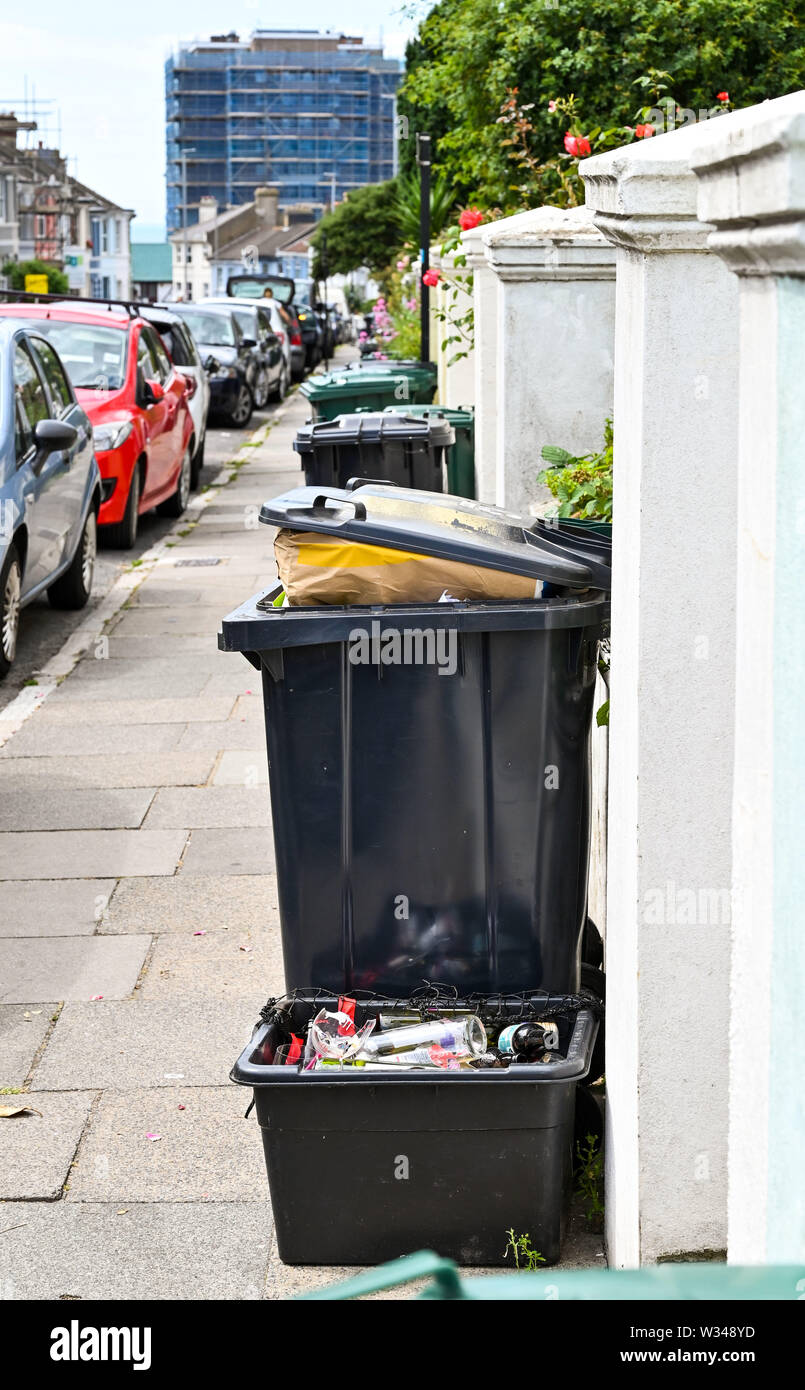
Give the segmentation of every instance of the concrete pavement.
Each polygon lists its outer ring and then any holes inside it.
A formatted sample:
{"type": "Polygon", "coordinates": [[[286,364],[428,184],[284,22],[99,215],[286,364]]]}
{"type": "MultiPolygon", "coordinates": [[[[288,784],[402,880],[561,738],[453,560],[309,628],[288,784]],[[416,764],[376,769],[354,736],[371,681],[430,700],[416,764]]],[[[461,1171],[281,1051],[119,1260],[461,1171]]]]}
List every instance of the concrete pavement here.
{"type": "MultiPolygon", "coordinates": [[[[277,1260],[260,1135],[254,1115],[243,1118],[250,1096],[227,1081],[264,999],[284,988],[259,677],[242,658],[217,651],[216,634],[224,613],[275,577],[272,531],[254,523],[260,501],[302,480],[290,444],[308,409],[296,395],[255,446],[241,450],[230,480],[190,524],[179,523],[158,559],[70,674],[0,750],[0,1086],[40,1113],[0,1120],[0,1293],[4,1298],[176,1298],[283,1299],[346,1271],[287,1269],[277,1260]]],[[[601,1263],[599,1238],[578,1235],[568,1249],[567,1263],[601,1263]]]]}

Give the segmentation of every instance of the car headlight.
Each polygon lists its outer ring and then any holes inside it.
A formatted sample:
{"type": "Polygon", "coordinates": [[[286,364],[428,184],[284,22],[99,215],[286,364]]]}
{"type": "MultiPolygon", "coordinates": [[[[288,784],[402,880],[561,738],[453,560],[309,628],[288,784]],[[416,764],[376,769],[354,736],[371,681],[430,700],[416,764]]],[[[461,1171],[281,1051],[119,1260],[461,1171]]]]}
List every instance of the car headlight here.
{"type": "Polygon", "coordinates": [[[93,427],[93,443],[96,451],[106,451],[118,448],[131,434],[133,426],[131,421],[103,423],[93,427]]]}
{"type": "Polygon", "coordinates": [[[228,379],[234,378],[238,376],[238,372],[237,368],[233,366],[220,368],[211,375],[211,381],[222,381],[228,379]]]}

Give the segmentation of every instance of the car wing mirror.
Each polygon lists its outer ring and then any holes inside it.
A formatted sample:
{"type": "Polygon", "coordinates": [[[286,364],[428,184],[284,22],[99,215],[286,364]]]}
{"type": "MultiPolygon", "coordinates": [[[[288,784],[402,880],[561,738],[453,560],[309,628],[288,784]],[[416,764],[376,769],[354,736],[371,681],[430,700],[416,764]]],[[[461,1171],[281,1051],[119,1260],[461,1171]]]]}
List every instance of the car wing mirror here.
{"type": "Polygon", "coordinates": [[[154,379],[146,379],[144,385],[144,391],[146,402],[149,404],[157,403],[164,399],[165,394],[164,389],[161,383],[154,379]]]}
{"type": "Polygon", "coordinates": [[[68,450],[77,442],[78,430],[67,422],[50,419],[43,419],[38,422],[34,430],[34,437],[36,451],[32,464],[34,471],[39,471],[48,457],[55,452],[68,450]]]}

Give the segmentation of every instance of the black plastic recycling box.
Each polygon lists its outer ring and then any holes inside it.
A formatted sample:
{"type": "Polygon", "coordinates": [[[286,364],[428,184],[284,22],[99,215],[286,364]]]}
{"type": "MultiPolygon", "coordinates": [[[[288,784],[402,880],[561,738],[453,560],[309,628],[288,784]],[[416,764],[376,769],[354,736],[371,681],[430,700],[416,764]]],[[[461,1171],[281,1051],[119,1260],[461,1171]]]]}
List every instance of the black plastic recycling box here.
{"type": "MultiPolygon", "coordinates": [[[[572,1175],[576,1090],[587,1074],[598,1027],[595,1011],[580,1008],[559,1016],[560,1049],[550,1064],[513,1065],[506,1071],[401,1071],[399,1075],[371,1076],[359,1070],[300,1074],[295,1068],[272,1064],[279,1036],[275,1023],[261,1023],[231,1072],[233,1082],[252,1088],[264,1150],[280,1257],[287,1264],[376,1264],[427,1247],[463,1265],[502,1266],[509,1228],[528,1237],[548,1265],[559,1259],[566,1202],[572,1175]]],[[[321,1006],[337,1008],[337,998],[326,1000],[310,991],[316,1002],[294,1004],[295,1027],[301,1031],[321,1006]]],[[[510,1018],[520,1017],[521,1000],[511,1000],[510,1018]]],[[[355,1021],[361,1022],[372,1010],[358,1005],[355,1021]]]]}
{"type": "Polygon", "coordinates": [[[383,479],[395,485],[424,491],[441,492],[443,488],[447,450],[455,443],[455,430],[444,417],[425,418],[387,412],[365,412],[341,415],[333,419],[306,423],[297,433],[293,446],[301,458],[306,484],[311,486],[344,487],[351,478],[383,479]]]}
{"type": "MultiPolygon", "coordinates": [[[[577,990],[589,851],[589,745],[599,638],[607,631],[610,550],[607,542],[448,495],[369,484],[351,489],[298,488],[263,505],[262,522],[461,561],[534,578],[535,598],[355,607],[281,608],[278,586],[249,600],[224,620],[219,646],[245,655],[262,675],[285,978],[289,988],[315,985],[339,994],[367,990],[404,999],[425,980],[453,986],[459,995],[544,989],[564,993],[577,990]],[[386,644],[404,657],[385,663],[386,644]]],[[[232,1071],[232,1080],[254,1087],[282,1259],[290,1263],[366,1263],[429,1247],[466,1264],[501,1264],[509,1225],[529,1236],[548,1262],[558,1259],[563,1206],[570,1173],[575,1087],[588,1071],[597,1026],[592,1013],[580,1011],[566,1040],[566,1067],[550,1076],[525,1065],[505,1073],[403,1072],[400,1077],[308,1074],[274,1065],[271,1028],[262,1024],[232,1071]]]]}

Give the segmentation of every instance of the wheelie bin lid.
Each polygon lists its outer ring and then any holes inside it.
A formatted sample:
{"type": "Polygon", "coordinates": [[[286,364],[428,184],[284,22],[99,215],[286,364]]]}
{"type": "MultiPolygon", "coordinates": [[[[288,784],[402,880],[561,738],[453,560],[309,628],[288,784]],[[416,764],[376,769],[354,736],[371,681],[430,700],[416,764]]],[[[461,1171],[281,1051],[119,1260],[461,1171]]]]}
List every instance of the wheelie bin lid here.
{"type": "Polygon", "coordinates": [[[578,537],[575,533],[466,498],[399,487],[377,480],[354,478],[344,487],[298,487],[262,504],[259,521],[274,527],[334,534],[353,541],[432,556],[526,576],[565,588],[610,590],[611,569],[605,543],[594,537],[578,537]]]}
{"type": "Polygon", "coordinates": [[[433,448],[451,446],[455,440],[455,431],[445,418],[423,418],[411,413],[376,411],[365,411],[340,415],[331,420],[308,422],[299,428],[293,443],[294,450],[300,454],[314,453],[317,448],[344,445],[380,445],[397,442],[418,442],[433,448]]]}
{"type": "Polygon", "coordinates": [[[367,355],[358,359],[349,361],[339,370],[354,371],[403,371],[407,373],[423,372],[432,377],[438,376],[438,368],[436,363],[412,358],[396,358],[388,356],[379,357],[367,355]]]}

